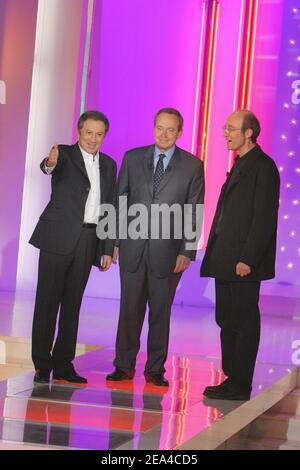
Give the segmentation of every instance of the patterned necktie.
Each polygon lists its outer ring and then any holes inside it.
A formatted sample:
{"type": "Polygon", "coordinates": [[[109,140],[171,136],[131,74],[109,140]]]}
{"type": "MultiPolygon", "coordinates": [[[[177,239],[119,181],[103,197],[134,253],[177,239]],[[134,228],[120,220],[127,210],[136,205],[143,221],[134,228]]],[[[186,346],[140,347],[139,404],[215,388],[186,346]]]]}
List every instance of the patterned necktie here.
{"type": "Polygon", "coordinates": [[[157,163],[153,179],[153,194],[156,195],[158,189],[161,181],[164,175],[164,167],[163,160],[165,157],[165,155],[164,154],[160,154],[159,157],[158,163],[157,163]]]}

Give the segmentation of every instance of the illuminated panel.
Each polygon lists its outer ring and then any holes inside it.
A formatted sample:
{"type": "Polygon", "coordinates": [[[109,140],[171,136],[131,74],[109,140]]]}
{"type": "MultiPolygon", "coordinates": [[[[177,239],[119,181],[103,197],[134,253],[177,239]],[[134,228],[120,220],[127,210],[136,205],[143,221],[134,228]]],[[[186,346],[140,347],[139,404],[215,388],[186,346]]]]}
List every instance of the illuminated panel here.
{"type": "Polygon", "coordinates": [[[244,40],[242,55],[240,79],[240,88],[239,93],[238,108],[248,108],[250,104],[251,89],[253,69],[253,65],[257,19],[257,12],[258,0],[247,0],[246,4],[245,13],[244,40]]]}
{"type": "Polygon", "coordinates": [[[206,41],[205,45],[206,51],[204,61],[204,69],[202,89],[202,96],[200,108],[200,118],[197,151],[197,155],[199,155],[201,160],[205,162],[205,158],[207,149],[208,127],[210,111],[211,97],[214,65],[215,59],[215,51],[217,27],[219,10],[219,2],[214,0],[212,3],[209,3],[207,19],[208,24],[206,34],[206,41]]]}
{"type": "MultiPolygon", "coordinates": [[[[258,7],[258,0],[243,0],[242,4],[240,22],[240,29],[239,42],[237,54],[236,79],[235,83],[234,98],[232,111],[239,109],[249,109],[251,96],[253,72],[254,55],[256,40],[257,19],[258,7]]],[[[230,150],[228,160],[228,171],[230,171],[235,153],[230,150]]]]}
{"type": "Polygon", "coordinates": [[[228,169],[228,152],[222,129],[228,115],[232,112],[234,104],[237,100],[238,93],[236,84],[239,79],[239,63],[237,66],[237,59],[242,47],[244,1],[236,0],[229,2],[225,0],[220,0],[217,5],[215,1],[211,8],[211,25],[214,21],[215,26],[210,35],[205,37],[211,38],[214,32],[214,45],[210,44],[212,40],[204,45],[211,58],[207,65],[212,64],[211,70],[210,81],[203,82],[203,107],[200,111],[202,128],[199,133],[199,151],[197,155],[201,155],[205,162],[205,168],[206,188],[204,214],[204,244],[206,243],[221,187],[225,180],[228,169]]]}
{"type": "MultiPolygon", "coordinates": [[[[258,6],[257,21],[255,39],[255,46],[253,49],[253,65],[251,77],[250,102],[249,107],[258,115],[261,125],[261,134],[259,138],[259,143],[267,153],[271,154],[273,139],[274,120],[276,119],[276,111],[278,80],[278,75],[282,30],[284,24],[283,17],[284,10],[291,11],[292,7],[288,8],[288,4],[282,0],[274,2],[259,1],[258,6]]],[[[285,45],[282,54],[286,53],[287,48],[285,45]]],[[[283,113],[287,108],[282,108],[283,113]]]]}
{"type": "Polygon", "coordinates": [[[251,96],[252,89],[253,73],[254,61],[254,57],[256,42],[257,27],[258,9],[258,0],[254,1],[252,18],[251,37],[252,35],[251,42],[251,48],[249,60],[249,69],[248,84],[247,95],[246,108],[250,108],[251,96]]]}
{"type": "Polygon", "coordinates": [[[203,49],[204,37],[206,28],[207,18],[207,4],[203,1],[202,8],[201,31],[199,49],[198,66],[197,75],[196,94],[195,98],[194,119],[193,131],[192,140],[192,153],[195,154],[197,153],[197,136],[199,124],[199,105],[201,85],[202,80],[203,68],[203,57],[204,59],[203,49]]]}
{"type": "MultiPolygon", "coordinates": [[[[236,59],[236,70],[235,77],[234,90],[233,105],[232,110],[236,110],[238,107],[238,100],[240,85],[239,87],[240,82],[241,68],[241,54],[243,39],[243,30],[245,14],[245,4],[246,0],[242,0],[239,23],[238,45],[236,59]]],[[[230,171],[232,164],[234,156],[234,152],[229,150],[228,166],[227,170],[230,171]]]]}

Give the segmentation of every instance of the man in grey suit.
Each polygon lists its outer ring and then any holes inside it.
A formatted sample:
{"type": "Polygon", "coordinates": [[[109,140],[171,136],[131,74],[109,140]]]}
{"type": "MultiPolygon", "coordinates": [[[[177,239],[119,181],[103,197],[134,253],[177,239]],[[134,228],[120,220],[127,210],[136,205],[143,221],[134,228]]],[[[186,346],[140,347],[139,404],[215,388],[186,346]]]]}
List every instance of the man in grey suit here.
{"type": "MultiPolygon", "coordinates": [[[[147,360],[144,373],[146,381],[159,386],[169,386],[164,376],[164,365],[167,358],[171,307],[182,273],[189,267],[190,261],[195,259],[197,238],[196,234],[192,250],[188,243],[187,230],[179,238],[175,228],[178,222],[182,223],[183,229],[187,228],[190,219],[182,214],[184,207],[190,206],[194,226],[196,222],[196,210],[204,200],[204,174],[202,161],[175,145],[178,138],[182,135],[183,119],[179,112],[172,108],[163,108],[156,114],[154,131],[155,145],[137,148],[127,152],[124,157],[118,180],[119,196],[126,196],[129,216],[136,203],[146,208],[150,218],[141,223],[141,236],[137,238],[132,236],[120,240],[121,305],[116,344],[115,371],[107,376],[108,381],[131,380],[135,372],[136,357],[140,347],[140,337],[145,315],[147,303],[149,307],[149,326],[147,346],[147,360]],[[159,219],[152,214],[152,207],[163,204],[169,208],[175,203],[182,213],[174,217],[170,222],[170,236],[164,237],[160,229],[158,236],[153,234],[153,225],[159,219]]],[[[161,220],[159,224],[161,230],[162,226],[161,220]]]]}

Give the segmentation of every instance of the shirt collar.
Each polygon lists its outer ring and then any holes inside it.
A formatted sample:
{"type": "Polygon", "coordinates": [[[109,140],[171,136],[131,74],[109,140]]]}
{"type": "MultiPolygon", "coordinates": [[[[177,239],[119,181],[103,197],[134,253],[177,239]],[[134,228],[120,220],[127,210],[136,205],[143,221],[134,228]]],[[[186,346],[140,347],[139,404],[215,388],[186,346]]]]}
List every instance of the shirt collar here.
{"type": "Polygon", "coordinates": [[[163,154],[168,158],[166,159],[170,159],[173,155],[175,151],[175,145],[174,145],[169,149],[165,151],[161,151],[155,144],[154,157],[154,158],[160,156],[158,155],[163,154]]]}
{"type": "Polygon", "coordinates": [[[91,166],[94,162],[98,162],[99,160],[99,152],[96,154],[94,159],[94,155],[87,152],[78,144],[83,157],[85,162],[89,163],[91,166]]]}

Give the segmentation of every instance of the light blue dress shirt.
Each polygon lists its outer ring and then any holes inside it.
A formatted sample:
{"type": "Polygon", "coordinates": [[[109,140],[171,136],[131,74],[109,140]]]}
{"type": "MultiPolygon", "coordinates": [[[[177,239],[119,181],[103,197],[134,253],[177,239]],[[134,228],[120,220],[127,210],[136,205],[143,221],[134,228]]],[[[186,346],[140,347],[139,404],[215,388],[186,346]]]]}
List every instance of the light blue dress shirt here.
{"type": "Polygon", "coordinates": [[[163,152],[155,146],[154,155],[154,174],[155,172],[156,166],[158,162],[159,158],[159,155],[163,153],[165,156],[165,158],[163,160],[164,168],[164,172],[168,166],[171,159],[175,151],[175,146],[174,144],[171,148],[163,152]]]}

